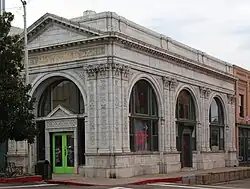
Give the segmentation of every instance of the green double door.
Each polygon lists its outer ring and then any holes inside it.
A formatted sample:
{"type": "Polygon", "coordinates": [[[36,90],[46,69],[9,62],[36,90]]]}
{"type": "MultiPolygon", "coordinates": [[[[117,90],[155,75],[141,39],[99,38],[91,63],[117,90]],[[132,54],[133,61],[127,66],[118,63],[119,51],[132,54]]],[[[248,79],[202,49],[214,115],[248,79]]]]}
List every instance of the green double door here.
{"type": "Polygon", "coordinates": [[[74,153],[74,137],[73,132],[71,133],[53,133],[52,146],[53,167],[53,172],[56,173],[74,173],[74,158],[75,160],[74,153]]]}

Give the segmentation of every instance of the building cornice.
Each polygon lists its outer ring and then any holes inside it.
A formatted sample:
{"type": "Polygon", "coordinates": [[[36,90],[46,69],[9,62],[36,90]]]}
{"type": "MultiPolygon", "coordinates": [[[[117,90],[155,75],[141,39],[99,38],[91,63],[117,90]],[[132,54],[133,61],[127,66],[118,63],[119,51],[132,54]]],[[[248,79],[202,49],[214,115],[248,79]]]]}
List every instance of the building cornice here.
{"type": "Polygon", "coordinates": [[[42,52],[57,49],[63,49],[67,47],[71,47],[84,44],[89,44],[89,43],[109,41],[113,40],[121,43],[122,44],[130,47],[153,55],[158,57],[163,58],[168,61],[183,65],[209,73],[211,73],[216,76],[225,78],[225,79],[229,80],[236,81],[237,79],[234,75],[226,72],[221,71],[215,68],[190,59],[175,53],[169,51],[144,42],[128,36],[121,33],[115,32],[106,32],[104,35],[95,37],[88,38],[86,39],[73,41],[65,43],[59,43],[54,45],[39,47],[40,48],[29,49],[29,52],[42,52]]]}

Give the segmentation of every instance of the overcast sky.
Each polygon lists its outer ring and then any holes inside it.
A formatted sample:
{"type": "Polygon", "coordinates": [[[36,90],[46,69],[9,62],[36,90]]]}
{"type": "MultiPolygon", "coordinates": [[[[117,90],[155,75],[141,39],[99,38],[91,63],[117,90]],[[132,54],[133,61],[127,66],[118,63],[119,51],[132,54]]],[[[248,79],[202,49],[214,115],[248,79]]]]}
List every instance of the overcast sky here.
{"type": "MultiPolygon", "coordinates": [[[[81,16],[83,11],[88,10],[93,10],[97,12],[109,11],[113,11],[126,18],[186,44],[230,63],[244,67],[250,70],[250,0],[152,0],[77,0],[28,0],[27,13],[28,25],[30,25],[47,12],[52,13],[67,18],[71,18],[81,16]]],[[[17,16],[13,25],[23,27],[23,12],[20,0],[6,0],[6,10],[12,12],[17,16]]]]}

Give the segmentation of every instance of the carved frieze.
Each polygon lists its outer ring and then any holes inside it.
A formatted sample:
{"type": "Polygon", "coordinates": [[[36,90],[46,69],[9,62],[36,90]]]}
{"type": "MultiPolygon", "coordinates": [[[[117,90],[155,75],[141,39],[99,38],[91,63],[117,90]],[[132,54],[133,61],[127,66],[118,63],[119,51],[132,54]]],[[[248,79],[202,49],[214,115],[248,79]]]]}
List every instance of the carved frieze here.
{"type": "Polygon", "coordinates": [[[106,54],[105,53],[105,47],[103,46],[101,47],[99,47],[84,49],[70,50],[56,53],[52,53],[29,58],[29,65],[32,66],[43,65],[56,64],[65,62],[74,61],[82,59],[89,57],[97,56],[106,54]]]}
{"type": "Polygon", "coordinates": [[[200,92],[200,97],[203,98],[208,99],[211,93],[211,89],[201,86],[200,88],[199,86],[200,92]]]}
{"type": "Polygon", "coordinates": [[[123,76],[124,77],[128,77],[129,73],[129,69],[130,70],[128,66],[116,63],[105,63],[103,64],[87,65],[86,70],[87,73],[89,78],[94,77],[98,74],[101,76],[106,76],[110,70],[113,74],[117,76],[120,76],[121,73],[123,76]]]}
{"type": "Polygon", "coordinates": [[[53,129],[51,128],[55,129],[54,128],[63,130],[63,129],[71,127],[77,127],[77,120],[75,119],[61,119],[57,120],[50,120],[46,122],[46,129],[53,129]]]}

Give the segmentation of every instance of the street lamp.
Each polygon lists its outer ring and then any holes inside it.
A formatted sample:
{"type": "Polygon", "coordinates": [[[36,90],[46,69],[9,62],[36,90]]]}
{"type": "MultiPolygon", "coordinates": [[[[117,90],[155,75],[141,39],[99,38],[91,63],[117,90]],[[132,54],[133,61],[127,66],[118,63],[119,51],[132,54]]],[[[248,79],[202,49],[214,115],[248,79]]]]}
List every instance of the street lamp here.
{"type": "MultiPolygon", "coordinates": [[[[24,57],[25,73],[25,81],[27,86],[29,83],[29,70],[28,59],[28,55],[27,38],[27,20],[26,15],[27,15],[26,11],[26,7],[27,3],[25,0],[21,0],[21,2],[23,6],[24,16],[23,14],[24,22],[24,57]]],[[[28,143],[28,173],[31,173],[32,171],[32,155],[31,144],[28,143]]]]}

